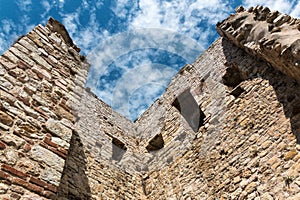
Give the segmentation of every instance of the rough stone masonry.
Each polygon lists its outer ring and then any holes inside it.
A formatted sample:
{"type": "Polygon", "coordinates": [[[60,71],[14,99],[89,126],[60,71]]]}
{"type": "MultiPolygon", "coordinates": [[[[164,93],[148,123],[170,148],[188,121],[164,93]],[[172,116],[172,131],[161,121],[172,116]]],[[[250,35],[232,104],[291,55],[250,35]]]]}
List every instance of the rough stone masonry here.
{"type": "Polygon", "coordinates": [[[84,87],[89,68],[86,58],[79,54],[80,50],[72,41],[64,26],[52,18],[45,27],[39,25],[26,35],[18,39],[0,58],[0,199],[153,199],[195,199],[212,200],[216,199],[291,200],[300,200],[300,56],[299,52],[300,20],[257,5],[248,9],[238,8],[237,12],[217,25],[217,29],[221,36],[194,63],[184,66],[172,80],[162,97],[157,100],[133,123],[113,110],[84,87]]]}

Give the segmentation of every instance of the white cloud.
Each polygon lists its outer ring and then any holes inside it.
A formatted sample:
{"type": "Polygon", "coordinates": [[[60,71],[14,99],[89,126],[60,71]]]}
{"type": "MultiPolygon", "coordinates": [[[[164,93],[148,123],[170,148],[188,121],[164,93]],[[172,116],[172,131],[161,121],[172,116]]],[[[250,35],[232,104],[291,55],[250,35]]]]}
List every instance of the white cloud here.
{"type": "Polygon", "coordinates": [[[65,1],[66,0],[59,0],[58,3],[59,8],[62,9],[64,7],[65,1]]]}
{"type": "Polygon", "coordinates": [[[292,10],[290,14],[295,17],[298,18],[300,18],[300,2],[298,2],[294,8],[292,10]]]}
{"type": "Polygon", "coordinates": [[[1,38],[4,38],[2,34],[0,32],[0,52],[6,51],[5,50],[6,44],[4,39],[1,38]]]}
{"type": "Polygon", "coordinates": [[[41,14],[41,18],[45,18],[45,17],[49,12],[51,8],[50,3],[46,0],[42,0],[41,3],[41,4],[45,10],[45,12],[41,14]]]}
{"type": "MultiPolygon", "coordinates": [[[[89,59],[92,65],[90,71],[87,85],[92,88],[95,93],[97,93],[95,88],[99,77],[106,72],[106,68],[113,62],[123,55],[130,55],[130,53],[140,49],[147,49],[151,48],[156,49],[163,50],[179,56],[184,59],[188,62],[192,62],[204,49],[203,46],[199,45],[196,41],[182,34],[163,29],[151,28],[147,29],[143,29],[129,30],[125,32],[115,35],[109,38],[102,43],[99,44],[91,54],[89,54],[89,59]]],[[[131,57],[127,56],[127,61],[131,59],[131,57]]],[[[122,67],[122,64],[118,65],[122,67]]]]}
{"type": "Polygon", "coordinates": [[[125,20],[131,21],[132,16],[134,15],[138,7],[138,1],[126,0],[117,0],[115,3],[115,4],[116,5],[111,8],[115,15],[119,17],[120,18],[127,19],[125,20]]]}
{"type": "Polygon", "coordinates": [[[141,113],[145,109],[145,105],[149,106],[167,84],[176,71],[168,66],[158,67],[158,64],[146,59],[142,60],[132,60],[130,53],[138,49],[142,49],[153,48],[163,50],[185,58],[189,64],[208,46],[208,38],[215,32],[213,25],[228,15],[229,10],[233,10],[226,1],[216,0],[189,0],[185,1],[177,0],[170,1],[154,0],[141,0],[134,3],[128,0],[118,0],[112,9],[117,17],[127,19],[128,27],[127,31],[118,35],[115,35],[108,39],[96,49],[90,57],[92,64],[87,85],[100,97],[113,106],[113,108],[132,119],[141,113]],[[101,82],[102,90],[97,90],[97,82],[100,76],[107,73],[107,66],[121,55],[127,55],[126,61],[131,60],[135,67],[129,70],[125,62],[118,61],[117,66],[121,69],[125,71],[120,79],[112,80],[108,84],[106,80],[101,82]],[[201,26],[208,23],[206,27],[201,26]]]}
{"type": "Polygon", "coordinates": [[[79,17],[79,12],[73,12],[75,13],[66,14],[62,14],[62,22],[67,29],[69,34],[73,36],[74,34],[75,36],[77,32],[78,34],[79,17]]]}
{"type": "Polygon", "coordinates": [[[136,62],[133,69],[129,69],[123,74],[121,79],[117,83],[116,87],[113,88],[112,101],[112,107],[117,111],[132,119],[138,114],[140,114],[145,109],[142,105],[149,105],[153,103],[157,96],[165,87],[169,82],[171,77],[175,75],[176,71],[170,67],[154,63],[146,59],[141,62],[136,62]],[[138,89],[141,95],[142,93],[143,98],[135,98],[139,96],[139,95],[135,93],[138,89]],[[140,113],[130,113],[129,110],[135,110],[140,113]],[[155,87],[148,87],[150,86],[157,86],[155,87]],[[144,101],[138,101],[139,99],[144,101]]]}
{"type": "Polygon", "coordinates": [[[76,9],[75,12],[66,14],[62,11],[61,10],[60,14],[62,18],[62,22],[65,26],[74,42],[78,47],[80,47],[83,53],[87,53],[91,51],[99,42],[99,38],[102,38],[106,36],[106,32],[100,31],[101,26],[100,25],[97,21],[96,16],[96,10],[99,6],[99,8],[104,4],[100,1],[95,2],[95,5],[91,5],[85,0],[81,2],[81,6],[76,9]],[[84,10],[88,10],[90,15],[85,17],[89,17],[89,21],[88,24],[80,24],[80,19],[81,15],[84,10]]]}
{"type": "Polygon", "coordinates": [[[92,51],[91,50],[94,46],[95,48],[95,44],[98,44],[99,40],[103,35],[104,34],[100,32],[100,26],[96,18],[95,9],[91,9],[90,7],[90,18],[89,22],[87,26],[83,28],[78,32],[76,34],[73,39],[77,42],[75,43],[82,48],[84,52],[92,51]]]}
{"type": "Polygon", "coordinates": [[[89,4],[87,1],[88,0],[82,0],[82,5],[84,9],[85,7],[85,9],[89,8],[90,5],[89,4]]]}
{"type": "Polygon", "coordinates": [[[1,21],[2,28],[5,35],[7,35],[13,30],[11,29],[15,29],[15,26],[13,22],[11,21],[13,20],[7,20],[5,19],[1,21]]]}
{"type": "Polygon", "coordinates": [[[261,5],[269,7],[272,10],[277,10],[283,13],[285,13],[290,14],[293,4],[294,0],[246,0],[244,3],[245,7],[248,7],[246,8],[253,6],[253,7],[257,5],[261,5]]]}
{"type": "Polygon", "coordinates": [[[32,1],[30,0],[17,0],[16,2],[20,10],[23,11],[29,12],[31,9],[32,1]]]}
{"type": "MultiPolygon", "coordinates": [[[[213,25],[228,15],[228,11],[233,9],[227,4],[227,1],[215,0],[202,0],[188,1],[176,0],[172,1],[152,0],[141,0],[139,3],[139,11],[133,16],[135,16],[129,26],[129,27],[133,29],[140,28],[160,28],[167,29],[185,34],[187,36],[198,40],[200,44],[203,44],[206,48],[209,44],[207,43],[208,39],[208,36],[212,34],[215,30],[208,26],[204,28],[200,23],[206,24],[213,25]]],[[[118,4],[120,6],[122,5],[118,4]]]]}
{"type": "Polygon", "coordinates": [[[99,9],[104,5],[103,1],[101,0],[96,0],[95,3],[96,8],[99,9]]]}
{"type": "Polygon", "coordinates": [[[23,27],[19,25],[17,26],[12,20],[4,19],[0,21],[0,36],[1,40],[0,45],[0,52],[1,52],[7,49],[13,42],[13,41],[17,39],[18,35],[17,31],[18,32],[20,28],[22,30],[23,27]]]}

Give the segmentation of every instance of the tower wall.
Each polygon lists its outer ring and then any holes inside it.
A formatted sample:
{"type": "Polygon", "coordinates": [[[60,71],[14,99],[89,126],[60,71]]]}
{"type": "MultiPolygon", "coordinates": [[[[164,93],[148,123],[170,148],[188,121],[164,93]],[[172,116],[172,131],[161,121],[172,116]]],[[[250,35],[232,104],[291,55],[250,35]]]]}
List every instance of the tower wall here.
{"type": "Polygon", "coordinates": [[[82,61],[83,57],[81,57],[75,49],[67,44],[59,35],[40,25],[25,36],[21,37],[0,57],[1,81],[0,91],[1,107],[0,115],[1,139],[1,188],[3,188],[0,199],[17,199],[21,196],[31,198],[36,195],[46,198],[54,198],[58,188],[65,161],[67,157],[76,118],[72,109],[72,101],[78,99],[80,94],[79,91],[83,89],[84,85],[84,81],[87,74],[88,64],[82,61]]]}
{"type": "Polygon", "coordinates": [[[80,49],[74,45],[64,26],[54,19],[50,19],[46,27],[39,25],[26,35],[18,39],[0,58],[0,156],[1,160],[0,183],[0,199],[30,199],[38,197],[42,199],[115,199],[119,198],[136,199],[141,197],[140,191],[136,187],[141,179],[135,173],[135,165],[129,163],[139,163],[131,153],[136,151],[133,126],[129,120],[115,112],[107,105],[84,88],[89,66],[84,57],[79,54],[80,49]]]}
{"type": "MultiPolygon", "coordinates": [[[[207,117],[203,125],[196,134],[191,131],[186,133],[193,136],[188,149],[179,156],[176,148],[170,150],[169,156],[173,156],[173,160],[169,164],[149,172],[148,176],[144,176],[147,199],[253,199],[257,197],[264,199],[299,199],[299,143],[296,138],[299,137],[299,96],[300,87],[296,80],[287,76],[276,70],[267,63],[248,54],[225,39],[218,39],[193,65],[196,71],[205,72],[200,74],[200,80],[204,77],[204,81],[187,82],[184,87],[191,87],[192,93],[199,103],[207,117]],[[240,76],[240,81],[233,83],[238,79],[240,76]],[[235,77],[231,82],[230,77],[235,77]]],[[[178,87],[176,77],[171,83],[165,94],[178,87]]],[[[183,120],[181,124],[188,124],[183,120]]],[[[177,89],[171,92],[176,93],[177,89]]],[[[164,159],[163,155],[160,159],[164,159]]]]}

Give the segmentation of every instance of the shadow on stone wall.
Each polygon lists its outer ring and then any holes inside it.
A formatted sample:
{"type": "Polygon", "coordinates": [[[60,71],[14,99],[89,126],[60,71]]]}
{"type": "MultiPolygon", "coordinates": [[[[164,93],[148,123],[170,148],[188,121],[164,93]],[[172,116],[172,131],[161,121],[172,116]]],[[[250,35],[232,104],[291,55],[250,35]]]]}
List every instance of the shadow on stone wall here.
{"type": "Polygon", "coordinates": [[[70,143],[69,153],[67,158],[65,164],[58,191],[56,200],[86,200],[91,199],[91,191],[88,183],[88,179],[85,173],[87,169],[86,164],[86,157],[83,149],[83,145],[79,136],[77,132],[73,131],[72,137],[70,143]]]}
{"type": "MultiPolygon", "coordinates": [[[[246,77],[246,79],[251,79],[259,77],[269,81],[269,83],[273,88],[276,94],[276,96],[283,109],[285,116],[290,119],[291,126],[293,134],[297,137],[297,144],[300,144],[300,84],[294,79],[283,74],[279,71],[270,66],[265,62],[259,59],[260,58],[253,57],[254,61],[255,59],[259,65],[256,73],[250,77],[246,77]],[[267,69],[268,73],[264,73],[267,69]]],[[[250,63],[245,63],[245,58],[247,53],[243,50],[242,50],[237,47],[231,42],[224,38],[222,40],[223,52],[226,57],[227,63],[235,63],[234,66],[239,68],[242,66],[248,65],[250,63]]]]}

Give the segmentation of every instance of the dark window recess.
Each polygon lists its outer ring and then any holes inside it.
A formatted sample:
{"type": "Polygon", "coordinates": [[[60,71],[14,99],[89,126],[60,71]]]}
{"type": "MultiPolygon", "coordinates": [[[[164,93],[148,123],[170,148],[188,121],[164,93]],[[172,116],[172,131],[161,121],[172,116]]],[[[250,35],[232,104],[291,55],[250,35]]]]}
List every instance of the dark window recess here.
{"type": "Polygon", "coordinates": [[[178,110],[188,123],[190,125],[194,132],[197,132],[202,125],[203,127],[204,123],[205,115],[190,92],[189,90],[186,90],[175,99],[172,105],[178,109],[178,110]]]}
{"type": "Polygon", "coordinates": [[[224,84],[229,87],[234,88],[240,84],[243,80],[243,79],[239,70],[238,67],[233,65],[233,66],[230,67],[226,69],[226,73],[225,74],[222,78],[224,84]]]}
{"type": "Polygon", "coordinates": [[[234,88],[230,93],[232,95],[237,98],[238,97],[245,91],[242,87],[238,86],[234,88]]]}
{"type": "Polygon", "coordinates": [[[118,138],[113,138],[112,143],[112,159],[115,160],[120,161],[125,153],[127,149],[127,148],[124,143],[117,139],[118,138]]]}
{"type": "Polygon", "coordinates": [[[164,142],[163,138],[161,134],[157,134],[159,135],[156,135],[153,139],[149,141],[149,143],[146,147],[146,148],[148,152],[152,151],[156,151],[163,148],[164,146],[164,142]]]}
{"type": "Polygon", "coordinates": [[[236,65],[231,64],[226,70],[226,72],[224,76],[222,78],[224,85],[228,86],[231,91],[230,90],[230,94],[237,98],[238,97],[245,91],[243,88],[239,86],[242,81],[243,83],[244,79],[242,77],[241,73],[236,65]]]}

